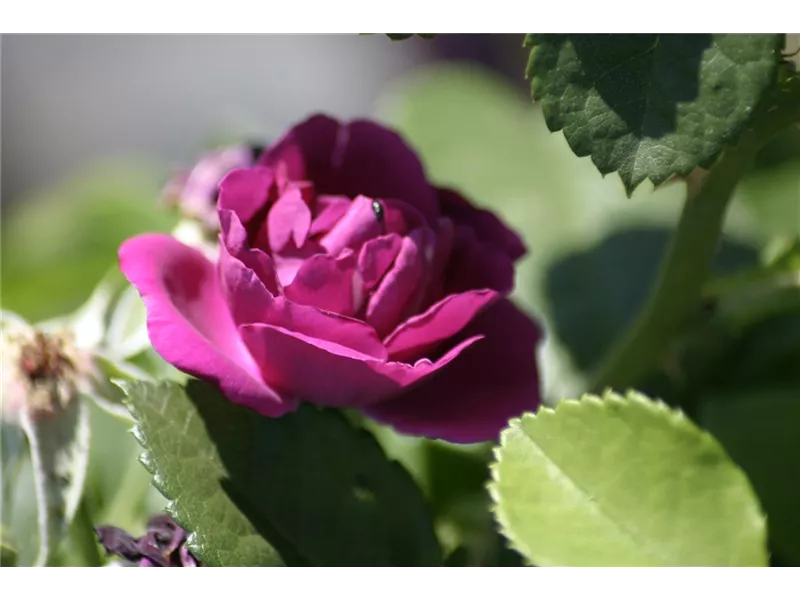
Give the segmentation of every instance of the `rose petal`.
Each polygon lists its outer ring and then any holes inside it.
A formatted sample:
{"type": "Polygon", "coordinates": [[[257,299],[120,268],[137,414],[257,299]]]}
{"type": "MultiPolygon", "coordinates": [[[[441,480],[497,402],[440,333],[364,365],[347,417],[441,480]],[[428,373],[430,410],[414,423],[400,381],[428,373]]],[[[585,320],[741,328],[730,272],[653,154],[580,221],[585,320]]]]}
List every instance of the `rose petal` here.
{"type": "Polygon", "coordinates": [[[311,225],[312,215],[298,188],[290,186],[271,207],[267,216],[266,225],[268,229],[268,241],[273,252],[280,252],[292,239],[297,248],[301,248],[305,242],[311,225]]]}
{"type": "Polygon", "coordinates": [[[261,250],[249,246],[247,232],[238,217],[233,211],[223,209],[219,211],[221,225],[220,246],[226,248],[229,254],[235,257],[253,271],[261,281],[272,294],[278,294],[278,282],[274,263],[270,256],[261,250]]]}
{"type": "Polygon", "coordinates": [[[493,289],[504,295],[508,294],[513,290],[515,274],[513,263],[506,253],[489,244],[483,243],[478,240],[473,230],[463,226],[457,226],[455,234],[455,239],[449,262],[447,266],[444,290],[444,294],[453,294],[475,289],[488,288],[493,289]]]}
{"type": "Polygon", "coordinates": [[[435,240],[433,256],[427,269],[428,281],[422,303],[422,307],[429,306],[443,297],[446,280],[445,275],[451,257],[455,235],[453,223],[449,218],[439,218],[436,227],[435,240]]]}
{"type": "Polygon", "coordinates": [[[416,155],[396,132],[372,122],[361,120],[343,123],[324,115],[317,115],[297,125],[275,145],[262,155],[260,163],[269,166],[285,163],[291,179],[313,180],[318,194],[342,194],[354,198],[360,194],[375,198],[393,198],[405,201],[414,206],[431,222],[438,216],[436,192],[428,183],[422,166],[416,155]]]}
{"type": "Polygon", "coordinates": [[[148,333],[154,348],[165,360],[184,372],[215,383],[230,400],[269,416],[279,416],[295,408],[295,402],[280,396],[262,381],[259,369],[240,337],[221,292],[213,264],[199,252],[182,244],[169,235],[147,234],[127,240],[119,250],[120,268],[141,295],[146,306],[148,333]]]}
{"type": "Polygon", "coordinates": [[[420,230],[416,230],[402,240],[401,247],[393,266],[385,276],[369,300],[366,311],[366,322],[373,326],[381,337],[388,335],[400,321],[408,302],[416,292],[424,271],[424,261],[422,245],[423,234],[420,230]]]}
{"type": "Polygon", "coordinates": [[[311,225],[310,232],[312,236],[328,232],[346,213],[351,203],[351,199],[344,196],[321,196],[317,198],[317,214],[311,225]]]}
{"type": "Polygon", "coordinates": [[[221,181],[219,186],[220,190],[217,209],[233,211],[248,231],[250,231],[254,218],[260,213],[266,214],[271,194],[275,189],[275,176],[273,170],[263,167],[254,167],[250,168],[233,170],[221,181]]]}
{"type": "Polygon", "coordinates": [[[284,295],[294,303],[312,306],[331,312],[351,317],[357,314],[363,301],[363,285],[356,271],[356,255],[350,250],[346,250],[338,257],[322,254],[314,255],[302,263],[292,283],[285,288],[284,295]]]}
{"type": "Polygon", "coordinates": [[[377,217],[373,205],[373,200],[360,195],[352,201],[343,217],[320,239],[320,244],[330,255],[338,255],[343,249],[348,248],[356,250],[369,239],[383,234],[383,226],[377,217]]]}
{"type": "Polygon", "coordinates": [[[366,291],[374,288],[392,265],[402,245],[402,238],[393,233],[374,238],[365,243],[361,248],[358,259],[358,268],[366,291]]]}
{"type": "Polygon", "coordinates": [[[474,206],[456,191],[449,189],[439,188],[438,197],[441,212],[452,219],[456,225],[463,225],[473,229],[478,240],[492,246],[506,254],[514,262],[523,256],[527,252],[524,243],[514,231],[509,228],[492,212],[474,206]]]}
{"type": "Polygon", "coordinates": [[[372,327],[361,321],[336,314],[322,311],[315,307],[297,304],[282,296],[273,296],[259,280],[253,271],[227,252],[225,248],[221,248],[220,257],[220,272],[224,289],[237,324],[260,323],[281,327],[343,346],[361,354],[380,360],[386,360],[387,351],[372,327]]]}
{"type": "Polygon", "coordinates": [[[500,430],[505,427],[510,419],[537,408],[540,403],[539,376],[535,354],[542,334],[536,324],[506,299],[498,302],[477,317],[458,338],[484,333],[486,338],[464,350],[457,359],[405,395],[370,407],[365,411],[368,416],[390,425],[402,433],[441,439],[458,443],[469,443],[496,440],[500,430]]]}
{"type": "Polygon", "coordinates": [[[456,335],[468,325],[478,314],[500,298],[497,292],[485,289],[472,291],[446,297],[432,306],[425,312],[410,319],[402,324],[387,337],[384,343],[392,360],[407,362],[425,356],[440,343],[456,335]]]}
{"type": "Polygon", "coordinates": [[[241,326],[241,334],[261,366],[264,378],[279,389],[317,405],[363,407],[397,395],[443,367],[469,346],[481,337],[468,338],[434,363],[428,360],[420,361],[413,366],[396,362],[386,362],[356,353],[352,349],[282,328],[268,325],[254,324],[241,326]]]}

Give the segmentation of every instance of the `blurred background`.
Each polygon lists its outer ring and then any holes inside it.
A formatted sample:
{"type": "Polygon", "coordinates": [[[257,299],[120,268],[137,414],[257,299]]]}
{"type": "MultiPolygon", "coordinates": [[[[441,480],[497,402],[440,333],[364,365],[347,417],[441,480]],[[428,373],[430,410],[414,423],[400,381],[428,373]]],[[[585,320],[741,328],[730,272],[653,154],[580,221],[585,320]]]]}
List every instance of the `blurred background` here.
{"type": "MultiPolygon", "coordinates": [[[[492,208],[521,233],[530,251],[518,270],[516,301],[545,324],[548,339],[540,350],[547,401],[582,392],[586,373],[634,316],[646,296],[685,195],[683,183],[672,183],[654,191],[647,181],[628,199],[617,176],[601,177],[588,158],[575,158],[561,134],[549,134],[524,78],[527,55],[520,35],[449,35],[393,42],[383,35],[249,36],[7,36],[2,36],[2,197],[0,221],[2,307],[35,321],[75,310],[114,262],[120,241],[142,231],[169,231],[178,219],[159,204],[159,192],[169,177],[211,146],[241,140],[267,142],[312,112],[323,111],[339,117],[371,116],[398,129],[418,150],[433,182],[459,188],[480,205],[492,208]]],[[[800,235],[800,128],[778,136],[763,152],[738,189],[727,222],[715,272],[721,277],[760,264],[780,242],[800,235]]],[[[89,486],[101,520],[135,528],[161,500],[130,491],[147,488],[147,474],[133,462],[137,446],[124,427],[98,414],[89,486]],[[137,467],[128,472],[118,466],[126,461],[137,467]]],[[[761,370],[734,344],[711,335],[700,344],[702,359],[739,360],[749,379],[734,386],[746,413],[752,390],[768,381],[775,403],[800,393],[800,385],[776,383],[775,373],[761,370]]],[[[393,442],[419,478],[436,468],[482,483],[485,462],[465,467],[442,450],[428,457],[425,469],[413,465],[402,439],[393,442]]],[[[703,380],[702,393],[710,398],[726,396],[732,385],[717,373],[703,380]]],[[[755,341],[798,334],[796,319],[792,329],[774,324],[769,332],[753,332],[755,341]]],[[[666,369],[672,385],[691,376],[684,363],[666,369]]],[[[713,429],[725,431],[725,415],[711,410],[713,429]]],[[[450,495],[435,502],[464,501],[445,485],[450,495]]],[[[800,480],[797,460],[786,481],[800,480]]],[[[464,509],[466,521],[480,513],[464,509]]],[[[758,346],[748,337],[747,353],[758,346]]],[[[25,532],[23,517],[14,529],[25,532]]]]}

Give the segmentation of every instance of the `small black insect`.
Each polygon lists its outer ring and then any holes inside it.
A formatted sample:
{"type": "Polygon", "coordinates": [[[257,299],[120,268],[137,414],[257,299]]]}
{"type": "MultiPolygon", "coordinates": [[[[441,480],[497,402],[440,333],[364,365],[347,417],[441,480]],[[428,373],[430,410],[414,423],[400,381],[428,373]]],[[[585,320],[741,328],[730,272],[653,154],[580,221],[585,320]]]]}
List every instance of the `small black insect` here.
{"type": "Polygon", "coordinates": [[[377,200],[372,200],[372,208],[375,215],[379,223],[382,225],[384,224],[384,216],[383,207],[381,203],[377,200]]]}

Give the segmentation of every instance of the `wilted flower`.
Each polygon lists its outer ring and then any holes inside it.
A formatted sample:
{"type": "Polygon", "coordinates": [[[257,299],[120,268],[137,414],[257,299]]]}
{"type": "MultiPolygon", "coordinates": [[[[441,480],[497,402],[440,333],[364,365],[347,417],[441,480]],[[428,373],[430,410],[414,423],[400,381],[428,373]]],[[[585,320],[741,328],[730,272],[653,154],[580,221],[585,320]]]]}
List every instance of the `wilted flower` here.
{"type": "Polygon", "coordinates": [[[4,314],[0,331],[0,338],[2,346],[2,420],[17,422],[25,410],[32,419],[58,414],[77,400],[79,394],[89,390],[95,377],[91,356],[75,345],[73,333],[67,329],[59,331],[44,331],[29,325],[19,318],[4,314]]]}
{"type": "Polygon", "coordinates": [[[147,567],[193,567],[202,566],[189,551],[185,544],[187,535],[184,529],[180,528],[168,515],[157,515],[150,520],[145,535],[137,539],[121,529],[113,526],[103,526],[95,529],[100,543],[108,553],[117,555],[134,566],[147,567]]]}

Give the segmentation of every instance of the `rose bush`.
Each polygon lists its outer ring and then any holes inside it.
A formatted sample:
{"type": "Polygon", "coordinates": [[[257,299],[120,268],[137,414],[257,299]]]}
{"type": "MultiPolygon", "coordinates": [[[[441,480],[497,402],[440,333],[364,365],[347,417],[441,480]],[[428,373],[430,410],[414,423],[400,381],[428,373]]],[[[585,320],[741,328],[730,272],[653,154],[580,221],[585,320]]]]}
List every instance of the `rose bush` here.
{"type": "MultiPolygon", "coordinates": [[[[298,125],[256,159],[241,153],[233,157],[250,165],[228,171],[208,201],[215,202],[219,224],[219,256],[216,262],[167,235],[145,234],[126,241],[118,252],[122,271],[144,298],[151,342],[162,357],[182,371],[214,383],[232,401],[268,416],[280,416],[304,401],[327,406],[356,408],[404,433],[470,443],[494,438],[510,417],[535,409],[540,399],[536,351],[541,335],[538,325],[506,299],[514,284],[514,263],[526,252],[520,238],[491,213],[474,207],[457,192],[431,186],[416,155],[396,133],[366,120],[343,123],[319,114],[298,125]]],[[[220,174],[213,166],[203,166],[202,173],[220,174]]]]}

